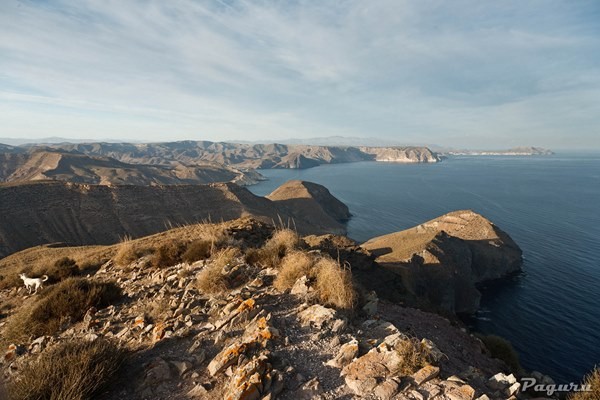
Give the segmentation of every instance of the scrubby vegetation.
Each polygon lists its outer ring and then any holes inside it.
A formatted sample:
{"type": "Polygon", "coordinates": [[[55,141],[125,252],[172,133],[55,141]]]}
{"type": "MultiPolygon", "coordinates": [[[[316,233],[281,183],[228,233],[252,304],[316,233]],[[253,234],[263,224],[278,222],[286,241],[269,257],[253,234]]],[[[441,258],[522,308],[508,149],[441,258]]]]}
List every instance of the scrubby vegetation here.
{"type": "Polygon", "coordinates": [[[151,251],[147,248],[142,246],[137,242],[126,236],[120,243],[116,253],[113,258],[113,261],[118,265],[124,266],[129,264],[136,260],[142,256],[149,253],[151,251]]]}
{"type": "Polygon", "coordinates": [[[216,253],[211,264],[200,272],[197,281],[197,286],[203,293],[215,294],[222,293],[230,287],[229,275],[223,270],[230,265],[240,254],[239,249],[231,247],[223,249],[216,253]]]}
{"type": "Polygon", "coordinates": [[[593,371],[588,374],[584,379],[583,384],[591,386],[591,391],[585,391],[575,392],[571,394],[568,398],[570,400],[600,400],[600,367],[595,367],[593,371]]]}
{"type": "Polygon", "coordinates": [[[44,293],[31,305],[23,308],[14,316],[10,320],[5,332],[5,339],[14,340],[27,336],[36,337],[43,335],[52,335],[59,329],[62,322],[70,320],[74,322],[81,320],[90,307],[104,307],[109,305],[121,296],[121,291],[119,287],[111,283],[95,282],[80,278],[70,278],[54,286],[44,293]]]}
{"type": "Polygon", "coordinates": [[[38,358],[31,361],[22,368],[18,380],[14,380],[9,387],[10,398],[16,400],[56,400],[60,399],[79,400],[89,399],[101,389],[118,370],[124,357],[124,351],[111,342],[104,340],[97,340],[93,342],[70,341],[64,342],[42,353],[38,358]]]}
{"type": "Polygon", "coordinates": [[[172,240],[158,246],[158,247],[153,255],[151,260],[151,264],[153,267],[160,268],[175,265],[181,262],[183,253],[186,251],[186,244],[176,240],[172,240]]]}
{"type": "Polygon", "coordinates": [[[316,283],[316,287],[318,291],[320,299],[324,304],[334,306],[341,309],[350,309],[355,306],[357,299],[357,294],[353,284],[352,275],[350,270],[343,267],[335,260],[328,258],[321,258],[315,265],[316,283]]]}
{"type": "Polygon", "coordinates": [[[211,254],[213,245],[210,241],[202,239],[198,239],[189,243],[185,251],[182,256],[182,260],[188,263],[192,263],[201,260],[209,258],[211,254]]]}
{"type": "Polygon", "coordinates": [[[311,274],[314,261],[310,255],[301,251],[292,251],[283,258],[281,262],[280,270],[273,284],[275,288],[282,291],[291,288],[300,277],[311,274]]]}
{"type": "Polygon", "coordinates": [[[300,239],[296,232],[289,229],[278,229],[273,235],[265,244],[262,248],[250,250],[246,253],[246,262],[253,265],[259,265],[263,268],[275,268],[279,267],[281,260],[289,252],[299,247],[300,243],[300,239]]]}
{"type": "Polygon", "coordinates": [[[401,359],[394,373],[400,376],[406,376],[411,375],[428,364],[428,352],[416,338],[410,338],[400,342],[396,347],[396,351],[401,359]]]}
{"type": "Polygon", "coordinates": [[[505,362],[513,372],[517,372],[521,369],[518,354],[509,341],[499,336],[493,335],[476,335],[482,341],[492,357],[499,359],[505,362]]]}

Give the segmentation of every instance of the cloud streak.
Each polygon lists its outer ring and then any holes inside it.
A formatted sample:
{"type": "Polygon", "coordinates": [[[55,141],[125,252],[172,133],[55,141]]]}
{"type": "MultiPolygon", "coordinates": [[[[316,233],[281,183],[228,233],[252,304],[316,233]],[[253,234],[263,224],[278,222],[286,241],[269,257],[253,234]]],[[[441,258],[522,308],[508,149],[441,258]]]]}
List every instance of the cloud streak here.
{"type": "Polygon", "coordinates": [[[594,2],[543,1],[498,3],[382,0],[375,2],[347,0],[337,2],[220,0],[216,1],[130,2],[85,0],[74,2],[5,2],[0,13],[0,122],[4,136],[44,137],[48,136],[125,138],[148,140],[198,139],[221,140],[275,139],[337,135],[386,137],[412,143],[431,143],[475,147],[501,147],[516,144],[532,144],[566,147],[599,147],[600,105],[600,33],[596,22],[600,17],[600,7],[594,2]]]}

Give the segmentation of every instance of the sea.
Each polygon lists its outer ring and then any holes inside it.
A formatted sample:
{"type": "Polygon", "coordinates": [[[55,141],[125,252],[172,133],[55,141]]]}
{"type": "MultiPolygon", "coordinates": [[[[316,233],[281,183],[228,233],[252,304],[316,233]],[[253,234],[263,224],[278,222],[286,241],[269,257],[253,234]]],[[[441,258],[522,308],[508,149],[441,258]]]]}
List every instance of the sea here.
{"type": "Polygon", "coordinates": [[[577,382],[600,361],[600,154],[582,154],[543,156],[455,156],[433,164],[407,164],[380,162],[367,162],[327,165],[303,170],[260,170],[268,180],[248,188],[257,195],[266,195],[288,180],[297,179],[315,182],[323,185],[348,206],[353,215],[348,224],[348,236],[360,242],[373,237],[409,228],[454,210],[470,209],[485,216],[510,235],[524,251],[523,273],[484,286],[480,311],[469,322],[473,330],[487,334],[495,334],[510,340],[518,352],[523,367],[550,375],[559,383],[577,382]]]}

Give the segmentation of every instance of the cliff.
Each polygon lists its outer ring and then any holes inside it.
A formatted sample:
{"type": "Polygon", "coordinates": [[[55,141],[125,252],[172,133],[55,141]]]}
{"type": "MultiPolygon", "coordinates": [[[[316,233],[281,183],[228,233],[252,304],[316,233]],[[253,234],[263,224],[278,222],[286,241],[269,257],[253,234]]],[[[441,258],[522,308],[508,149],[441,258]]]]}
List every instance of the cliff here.
{"type": "Polygon", "coordinates": [[[500,278],[520,269],[522,262],[522,252],[516,243],[504,232],[484,217],[470,210],[452,212],[407,230],[371,239],[361,246],[375,255],[377,264],[401,276],[403,288],[417,301],[424,300],[435,308],[458,313],[474,313],[479,305],[480,294],[475,285],[485,281],[500,278]]]}
{"type": "Polygon", "coordinates": [[[244,188],[232,183],[224,183],[204,185],[166,185],[144,186],[122,185],[114,186],[92,185],[58,182],[36,182],[0,185],[0,257],[19,250],[44,243],[63,242],[74,244],[107,244],[117,242],[125,236],[139,237],[161,231],[173,226],[195,223],[205,220],[229,220],[245,216],[253,216],[266,222],[280,221],[294,225],[302,233],[346,232],[344,226],[339,220],[344,215],[341,203],[320,185],[297,181],[283,185],[288,189],[273,196],[273,200],[256,196],[244,188]],[[290,207],[292,203],[300,208],[296,210],[290,207]],[[302,189],[295,192],[294,187],[302,189]]]}

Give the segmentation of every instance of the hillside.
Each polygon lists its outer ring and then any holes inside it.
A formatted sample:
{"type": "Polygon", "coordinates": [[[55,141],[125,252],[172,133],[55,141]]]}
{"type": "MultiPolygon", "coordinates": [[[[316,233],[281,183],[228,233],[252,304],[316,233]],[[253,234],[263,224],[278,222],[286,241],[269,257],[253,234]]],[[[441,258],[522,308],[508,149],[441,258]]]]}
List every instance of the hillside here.
{"type": "MultiPolygon", "coordinates": [[[[310,196],[294,197],[293,191],[287,196],[280,196],[272,200],[254,195],[246,189],[232,183],[224,183],[204,185],[165,185],[145,186],[123,185],[110,186],[55,182],[30,182],[17,184],[0,184],[0,256],[5,256],[16,251],[40,244],[59,242],[74,244],[105,244],[116,243],[125,236],[138,237],[165,230],[170,227],[207,220],[217,221],[234,219],[244,216],[252,216],[267,222],[280,221],[284,224],[292,224],[302,233],[323,233],[327,232],[344,233],[345,229],[338,213],[332,213],[328,203],[338,204],[337,200],[323,188],[317,202],[310,196]],[[290,211],[288,205],[291,200],[303,210],[302,214],[290,211]]],[[[303,182],[298,181],[290,186],[296,185],[303,190],[303,182]]],[[[311,188],[320,188],[315,184],[310,184],[311,188]]]]}
{"type": "Polygon", "coordinates": [[[77,152],[88,155],[110,157],[126,163],[155,164],[177,161],[187,164],[193,164],[203,161],[245,168],[309,168],[324,164],[356,162],[361,161],[384,161],[408,163],[436,162],[441,161],[437,154],[425,147],[363,147],[341,146],[290,145],[276,144],[247,144],[201,141],[173,142],[133,144],[129,143],[95,143],[55,144],[44,146],[32,146],[36,149],[54,149],[77,152]]]}
{"type": "MultiPolygon", "coordinates": [[[[24,267],[15,267],[0,291],[0,335],[8,350],[0,362],[0,369],[13,398],[33,398],[51,393],[62,399],[71,390],[87,390],[98,399],[359,399],[446,399],[460,400],[514,398],[521,386],[504,361],[492,358],[486,346],[460,325],[438,316],[377,299],[377,294],[366,290],[345,266],[327,255],[329,248],[303,241],[291,231],[279,230],[248,218],[226,223],[186,227],[113,246],[86,248],[41,248],[28,250],[0,261],[0,271],[6,273],[9,264],[28,259],[27,272],[34,277],[46,272],[56,279],[37,294],[29,295],[14,275],[24,267]],[[55,257],[73,257],[59,261],[52,270],[44,269],[55,257]],[[88,357],[97,357],[103,368],[85,362],[88,357]]],[[[521,376],[538,376],[520,371],[521,376]]]]}
{"type": "Polygon", "coordinates": [[[476,311],[479,306],[480,294],[476,287],[478,283],[503,277],[520,269],[522,262],[522,252],[518,245],[504,232],[484,217],[470,210],[462,210],[449,213],[410,229],[374,238],[364,243],[362,247],[374,255],[378,264],[402,277],[403,286],[415,297],[427,299],[429,303],[447,311],[471,313],[476,311]]]}
{"type": "Polygon", "coordinates": [[[176,161],[162,165],[128,164],[109,157],[89,156],[77,152],[53,151],[39,151],[31,150],[27,152],[10,152],[0,153],[0,182],[16,182],[46,180],[54,180],[78,183],[108,185],[157,185],[202,184],[220,182],[236,182],[246,184],[253,183],[262,178],[255,171],[245,172],[229,167],[206,163],[189,165],[176,161]]]}

